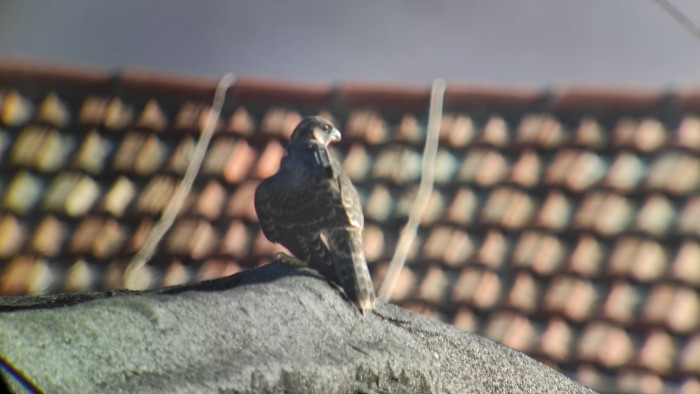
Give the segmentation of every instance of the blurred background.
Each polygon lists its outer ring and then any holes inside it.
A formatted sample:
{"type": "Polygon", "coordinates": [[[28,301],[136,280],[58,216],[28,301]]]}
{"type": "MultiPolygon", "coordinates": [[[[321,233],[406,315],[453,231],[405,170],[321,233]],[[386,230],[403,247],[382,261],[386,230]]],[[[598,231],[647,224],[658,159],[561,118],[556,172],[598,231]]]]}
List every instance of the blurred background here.
{"type": "MultiPolygon", "coordinates": [[[[449,80],[436,173],[436,188],[392,300],[399,305],[511,346],[596,389],[629,392],[700,392],[700,89],[700,42],[653,0],[445,1],[326,2],[136,1],[105,2],[69,0],[58,2],[0,1],[0,295],[14,295],[166,286],[220,277],[269,262],[277,249],[259,231],[251,197],[259,180],[275,173],[289,134],[303,116],[319,113],[332,119],[345,135],[336,152],[360,192],[366,218],[365,249],[376,286],[380,285],[416,192],[427,119],[428,83],[437,76],[449,80]],[[210,106],[216,79],[228,71],[242,76],[229,96],[201,171],[177,219],[146,268],[129,281],[123,269],[143,244],[184,172],[210,106]],[[130,65],[153,69],[148,73],[129,72],[130,65]],[[6,58],[31,59],[31,63],[14,63],[6,58]]],[[[690,19],[700,21],[700,1],[672,0],[690,19]]]]}
{"type": "MultiPolygon", "coordinates": [[[[331,81],[353,79],[385,81],[425,82],[437,77],[471,81],[542,86],[560,82],[580,82],[590,84],[622,84],[640,86],[665,86],[700,82],[700,42],[686,31],[652,0],[599,0],[577,1],[538,0],[527,1],[441,0],[428,3],[415,0],[336,2],[305,0],[290,2],[268,1],[142,1],[96,2],[88,0],[68,0],[57,2],[7,0],[0,2],[0,53],[87,63],[115,67],[131,64],[167,70],[218,76],[230,72],[295,79],[331,81]]],[[[674,4],[694,20],[700,20],[700,2],[693,0],[673,0],[674,4]]]]}

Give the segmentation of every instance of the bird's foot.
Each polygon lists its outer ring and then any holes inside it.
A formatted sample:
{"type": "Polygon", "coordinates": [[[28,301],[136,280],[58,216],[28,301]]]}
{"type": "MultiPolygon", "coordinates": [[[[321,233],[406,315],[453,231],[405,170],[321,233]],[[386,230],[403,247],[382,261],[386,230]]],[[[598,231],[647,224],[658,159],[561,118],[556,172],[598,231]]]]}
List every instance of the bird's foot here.
{"type": "Polygon", "coordinates": [[[278,252],[275,256],[277,260],[284,264],[295,267],[308,267],[308,263],[297,258],[293,256],[291,256],[283,252],[278,252]]]}

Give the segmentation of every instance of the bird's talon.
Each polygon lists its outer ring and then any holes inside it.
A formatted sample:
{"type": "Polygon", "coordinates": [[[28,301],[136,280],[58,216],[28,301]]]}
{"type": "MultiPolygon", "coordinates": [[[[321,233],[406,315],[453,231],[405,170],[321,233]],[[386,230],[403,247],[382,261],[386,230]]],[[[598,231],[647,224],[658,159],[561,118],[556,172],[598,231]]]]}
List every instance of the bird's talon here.
{"type": "Polygon", "coordinates": [[[275,256],[277,260],[279,260],[281,263],[295,267],[308,267],[308,263],[301,260],[293,256],[291,256],[283,252],[278,252],[275,256]]]}

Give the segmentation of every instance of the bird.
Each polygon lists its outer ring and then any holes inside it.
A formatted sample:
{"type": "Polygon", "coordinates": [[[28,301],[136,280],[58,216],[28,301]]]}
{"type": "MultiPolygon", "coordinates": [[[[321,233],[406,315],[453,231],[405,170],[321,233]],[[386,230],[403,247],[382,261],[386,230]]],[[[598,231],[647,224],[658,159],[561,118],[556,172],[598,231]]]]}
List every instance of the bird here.
{"type": "Polygon", "coordinates": [[[268,239],[287,248],[295,257],[280,253],[276,256],[281,262],[299,266],[307,266],[316,270],[329,280],[340,285],[347,297],[358,306],[363,315],[375,306],[375,294],[364,253],[362,238],[364,219],[359,194],[339,162],[329,150],[329,144],[340,141],[342,135],[331,122],[321,116],[312,116],[302,119],[293,132],[277,173],[263,180],[256,189],[254,203],[261,229],[268,239]]]}

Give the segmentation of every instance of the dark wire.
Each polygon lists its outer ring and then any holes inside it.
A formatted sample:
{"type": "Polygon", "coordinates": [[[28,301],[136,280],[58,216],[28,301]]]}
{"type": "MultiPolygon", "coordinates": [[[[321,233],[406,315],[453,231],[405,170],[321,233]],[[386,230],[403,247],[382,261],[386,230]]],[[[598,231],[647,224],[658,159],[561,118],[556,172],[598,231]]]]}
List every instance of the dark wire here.
{"type": "Polygon", "coordinates": [[[33,394],[42,394],[45,392],[20,370],[13,365],[9,360],[5,359],[5,356],[0,355],[0,368],[4,369],[7,373],[11,376],[23,387],[29,392],[33,394]]]}
{"type": "Polygon", "coordinates": [[[692,20],[680,10],[667,0],[653,0],[661,7],[671,16],[687,30],[698,39],[700,40],[700,27],[693,22],[695,21],[692,20]]]}

